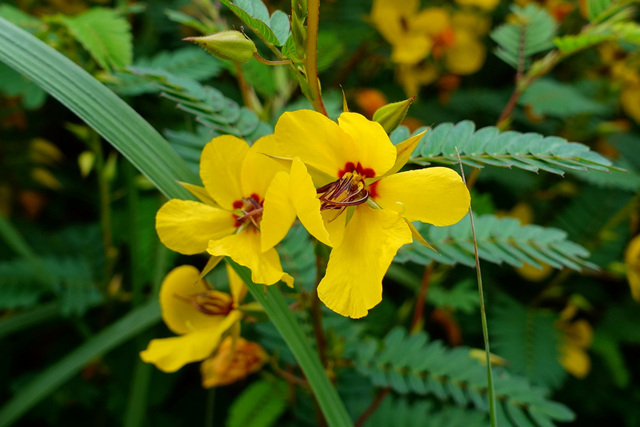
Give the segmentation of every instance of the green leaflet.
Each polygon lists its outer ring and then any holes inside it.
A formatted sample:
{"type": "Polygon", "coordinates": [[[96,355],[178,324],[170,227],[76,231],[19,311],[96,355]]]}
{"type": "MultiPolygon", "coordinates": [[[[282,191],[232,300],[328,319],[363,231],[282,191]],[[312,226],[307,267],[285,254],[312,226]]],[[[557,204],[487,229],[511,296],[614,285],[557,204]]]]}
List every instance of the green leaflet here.
{"type": "MultiPolygon", "coordinates": [[[[504,262],[515,267],[522,267],[525,263],[541,269],[541,263],[545,263],[557,268],[566,267],[575,270],[586,268],[597,269],[599,267],[585,260],[590,253],[580,245],[567,240],[567,233],[559,229],[534,225],[523,225],[515,218],[498,218],[492,214],[475,217],[479,256],[482,260],[500,264],[504,262]]],[[[450,265],[460,263],[471,267],[475,266],[473,243],[469,221],[464,219],[454,225],[446,227],[437,227],[424,224],[418,225],[418,229],[425,238],[438,252],[432,250],[419,243],[412,243],[401,248],[396,257],[398,262],[410,261],[425,265],[434,260],[441,263],[450,265]]]]}
{"type": "MultiPolygon", "coordinates": [[[[424,331],[409,336],[403,328],[395,327],[385,338],[383,342],[370,340],[360,343],[358,353],[355,359],[356,367],[361,374],[370,378],[373,384],[382,387],[389,387],[402,394],[415,393],[420,395],[431,394],[443,400],[450,400],[462,407],[474,406],[478,411],[488,412],[488,405],[486,399],[486,366],[470,356],[470,349],[465,347],[447,348],[439,341],[430,342],[424,331]]],[[[497,399],[500,403],[497,408],[499,426],[510,425],[521,415],[529,421],[535,419],[552,426],[554,421],[572,421],[576,416],[565,406],[547,399],[545,390],[531,385],[525,378],[510,375],[507,371],[494,368],[496,372],[494,379],[497,399]],[[519,410],[524,410],[524,414],[511,415],[508,406],[516,406],[514,414],[519,410]]]]}
{"type": "Polygon", "coordinates": [[[559,330],[554,327],[555,323],[558,319],[557,315],[548,310],[525,307],[515,301],[505,297],[500,299],[492,308],[489,319],[491,335],[492,351],[509,361],[509,369],[513,372],[526,376],[533,383],[551,389],[557,389],[566,378],[566,374],[558,359],[560,354],[559,350],[562,340],[559,330]]]}
{"type": "Polygon", "coordinates": [[[209,86],[204,86],[192,79],[168,75],[167,73],[150,70],[144,68],[130,67],[130,71],[138,76],[143,77],[160,89],[162,97],[166,98],[178,104],[178,109],[195,116],[197,121],[211,130],[209,140],[213,137],[222,134],[233,135],[253,142],[262,136],[272,133],[272,128],[257,117],[255,113],[245,107],[241,107],[234,101],[226,97],[218,90],[209,86]]]}
{"type": "MultiPolygon", "coordinates": [[[[160,75],[164,74],[193,79],[199,81],[215,77],[222,71],[220,61],[199,47],[189,46],[172,51],[163,51],[150,58],[143,58],[135,61],[134,66],[160,75]]],[[[145,93],[156,93],[160,90],[155,86],[150,84],[145,78],[130,74],[130,73],[115,73],[116,80],[111,85],[119,95],[135,96],[145,93]]]]}
{"type": "Polygon", "coordinates": [[[512,13],[516,16],[513,23],[504,23],[490,33],[490,37],[499,45],[495,52],[498,57],[516,69],[520,60],[525,61],[525,69],[528,68],[528,58],[535,54],[553,48],[552,40],[555,35],[557,26],[554,20],[545,9],[533,3],[524,8],[515,5],[511,6],[512,13]]]}
{"type": "Polygon", "coordinates": [[[565,170],[586,171],[591,169],[605,172],[613,169],[612,162],[592,150],[584,144],[571,142],[556,136],[546,137],[536,133],[522,133],[514,131],[501,132],[495,127],[491,126],[476,130],[473,122],[465,120],[456,124],[450,123],[443,123],[428,131],[418,145],[411,160],[422,164],[430,162],[454,165],[458,162],[457,147],[463,164],[481,169],[486,165],[505,167],[515,167],[534,172],[541,170],[563,176],[565,170]]]}
{"type": "Polygon", "coordinates": [[[609,107],[603,104],[599,103],[584,95],[580,91],[574,87],[554,80],[549,78],[543,78],[530,85],[522,94],[517,104],[531,106],[536,113],[562,118],[579,114],[594,114],[594,115],[611,113],[609,107]]]}
{"type": "Polygon", "coordinates": [[[93,8],[79,15],[69,17],[65,16],[59,18],[65,24],[70,32],[76,39],[90,54],[93,58],[103,69],[122,68],[131,64],[133,53],[133,46],[130,26],[127,20],[111,9],[101,8],[93,8]]]}
{"type": "Polygon", "coordinates": [[[268,42],[276,46],[280,46],[284,45],[288,37],[289,31],[289,26],[288,19],[284,19],[283,13],[275,13],[271,18],[266,7],[260,0],[237,0],[233,3],[228,0],[219,0],[226,6],[240,19],[255,32],[268,42]]]}

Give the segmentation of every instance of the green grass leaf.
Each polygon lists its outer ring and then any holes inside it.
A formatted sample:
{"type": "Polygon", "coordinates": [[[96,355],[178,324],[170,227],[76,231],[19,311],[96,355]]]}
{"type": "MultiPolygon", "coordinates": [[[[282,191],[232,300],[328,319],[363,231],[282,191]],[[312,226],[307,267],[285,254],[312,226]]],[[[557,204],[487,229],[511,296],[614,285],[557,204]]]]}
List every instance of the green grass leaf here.
{"type": "Polygon", "coordinates": [[[234,400],[230,408],[226,426],[229,427],[242,427],[246,426],[259,427],[272,427],[287,407],[287,385],[282,381],[271,381],[263,380],[254,383],[247,387],[238,398],[234,400]]]}

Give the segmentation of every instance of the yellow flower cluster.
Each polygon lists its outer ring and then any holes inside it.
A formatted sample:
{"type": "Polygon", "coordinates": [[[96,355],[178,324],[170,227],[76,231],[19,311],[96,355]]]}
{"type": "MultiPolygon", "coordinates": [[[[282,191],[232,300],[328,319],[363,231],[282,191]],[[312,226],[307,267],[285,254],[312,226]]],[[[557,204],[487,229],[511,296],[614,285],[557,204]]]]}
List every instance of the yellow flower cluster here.
{"type": "Polygon", "coordinates": [[[439,7],[430,7],[420,10],[419,0],[396,1],[392,0],[374,0],[371,16],[371,21],[381,34],[392,46],[391,60],[398,64],[398,78],[409,96],[416,95],[421,86],[434,82],[443,71],[457,75],[467,75],[477,72],[485,62],[486,48],[480,39],[490,30],[490,22],[485,13],[494,9],[499,2],[495,0],[459,0],[456,2],[464,8],[457,10],[439,7]]]}
{"type": "MultiPolygon", "coordinates": [[[[330,309],[344,316],[355,318],[364,317],[382,299],[382,280],[398,249],[413,240],[415,229],[411,222],[420,221],[442,226],[456,223],[468,212],[471,196],[458,173],[447,167],[434,167],[400,172],[423,135],[416,135],[394,146],[381,125],[355,113],[344,112],[336,122],[315,111],[301,110],[283,114],[276,125],[274,134],[262,138],[252,145],[232,136],[216,137],[204,147],[200,164],[200,173],[204,187],[187,186],[202,202],[170,200],[157,212],[156,227],[161,241],[171,249],[184,254],[193,254],[206,251],[216,260],[225,255],[250,269],[254,283],[271,285],[282,280],[291,285],[294,279],[283,271],[275,246],[283,239],[296,218],[319,241],[332,248],[326,272],[317,289],[319,297],[330,309]]],[[[182,266],[170,273],[163,284],[160,297],[164,321],[179,337],[153,340],[140,356],[165,371],[171,372],[190,362],[208,359],[227,334],[238,337],[246,288],[233,271],[229,271],[232,295],[211,289],[194,267],[182,266]]],[[[254,351],[249,358],[245,352],[236,354],[226,347],[219,350],[227,360],[243,366],[257,365],[246,361],[264,360],[254,351]]],[[[217,380],[205,380],[205,384],[221,384],[219,362],[205,362],[202,373],[217,380]]]]}

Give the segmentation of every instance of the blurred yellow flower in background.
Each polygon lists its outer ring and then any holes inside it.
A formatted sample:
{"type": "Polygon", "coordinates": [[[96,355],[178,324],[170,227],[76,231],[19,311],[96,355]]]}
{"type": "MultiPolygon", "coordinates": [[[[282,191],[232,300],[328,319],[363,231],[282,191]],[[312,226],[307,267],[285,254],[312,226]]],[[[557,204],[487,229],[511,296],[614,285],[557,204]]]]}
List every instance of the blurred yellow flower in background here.
{"type": "MultiPolygon", "coordinates": [[[[416,94],[421,86],[431,83],[436,80],[442,71],[460,75],[466,75],[474,73],[482,67],[486,56],[486,48],[479,39],[487,33],[490,27],[489,19],[475,10],[467,8],[453,12],[448,9],[437,7],[430,7],[419,11],[419,0],[412,0],[399,2],[391,0],[374,0],[371,17],[374,25],[382,35],[392,46],[391,60],[398,64],[398,77],[408,95],[412,96],[416,94]],[[424,63],[428,58],[435,62],[424,63]]],[[[477,6],[487,10],[493,9],[495,1],[468,0],[458,2],[462,5],[477,6]]]]}
{"type": "Polygon", "coordinates": [[[569,303],[560,315],[560,318],[555,327],[563,333],[562,342],[559,349],[560,353],[559,361],[566,371],[577,378],[585,378],[591,369],[591,360],[586,350],[591,347],[593,339],[593,329],[590,323],[583,319],[574,320],[579,308],[573,303],[569,303]]]}

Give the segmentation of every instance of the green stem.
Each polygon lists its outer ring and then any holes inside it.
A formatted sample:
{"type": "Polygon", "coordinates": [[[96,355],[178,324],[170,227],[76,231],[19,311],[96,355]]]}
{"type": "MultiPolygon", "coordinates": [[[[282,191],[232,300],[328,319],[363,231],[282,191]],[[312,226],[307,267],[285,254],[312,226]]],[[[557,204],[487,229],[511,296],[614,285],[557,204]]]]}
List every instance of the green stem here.
{"type": "Polygon", "coordinates": [[[322,99],[318,76],[317,61],[317,44],[319,20],[319,12],[320,0],[308,0],[307,30],[306,49],[305,69],[311,97],[310,101],[316,111],[328,116],[327,112],[322,99]]]}
{"type": "MultiPolygon", "coordinates": [[[[487,385],[491,427],[497,427],[495,400],[491,362],[491,354],[490,350],[488,329],[486,317],[486,310],[484,302],[483,287],[477,241],[475,227],[472,210],[470,205],[469,210],[469,216],[473,238],[478,288],[480,302],[482,329],[485,349],[487,370],[487,385]]],[[[457,147],[456,152],[458,156],[462,178],[466,186],[466,179],[464,173],[463,167],[457,147]]]]}

